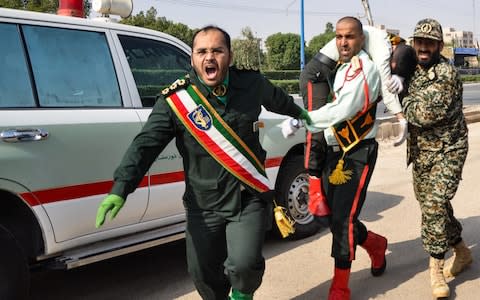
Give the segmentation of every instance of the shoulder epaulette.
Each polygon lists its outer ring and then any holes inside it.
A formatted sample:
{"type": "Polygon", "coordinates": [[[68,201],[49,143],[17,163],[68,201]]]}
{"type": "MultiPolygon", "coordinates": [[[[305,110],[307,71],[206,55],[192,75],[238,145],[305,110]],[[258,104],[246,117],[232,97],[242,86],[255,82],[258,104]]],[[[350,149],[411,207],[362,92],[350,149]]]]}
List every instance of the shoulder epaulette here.
{"type": "Polygon", "coordinates": [[[161,94],[166,97],[172,94],[178,90],[182,89],[189,85],[190,83],[190,79],[188,73],[184,78],[180,78],[175,81],[168,87],[162,90],[161,94]]]}
{"type": "Polygon", "coordinates": [[[240,71],[248,71],[259,72],[259,68],[255,66],[247,65],[235,65],[235,68],[240,71]]]}

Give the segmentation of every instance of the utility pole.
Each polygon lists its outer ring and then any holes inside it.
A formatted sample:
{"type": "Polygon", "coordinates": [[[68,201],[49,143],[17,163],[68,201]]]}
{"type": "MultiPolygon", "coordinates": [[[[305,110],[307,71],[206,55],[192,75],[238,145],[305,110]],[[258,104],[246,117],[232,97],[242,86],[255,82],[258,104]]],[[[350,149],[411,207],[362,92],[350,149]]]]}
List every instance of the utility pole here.
{"type": "Polygon", "coordinates": [[[370,7],[368,1],[369,0],[361,0],[362,4],[364,7],[365,12],[367,19],[368,25],[372,26],[374,25],[372,16],[371,15],[370,7]]]}
{"type": "Polygon", "coordinates": [[[300,70],[303,70],[305,65],[305,53],[304,45],[305,47],[304,32],[304,0],[301,0],[300,17],[301,38],[300,41],[301,45],[300,46],[300,70]]]}
{"type": "Polygon", "coordinates": [[[261,45],[261,39],[257,37],[256,38],[257,43],[258,63],[258,68],[260,71],[261,67],[261,48],[260,43],[261,45]]]}
{"type": "MultiPolygon", "coordinates": [[[[300,0],[300,70],[303,70],[305,65],[305,51],[304,46],[305,48],[304,33],[304,0],[300,0]]],[[[288,14],[288,10],[291,5],[297,1],[295,0],[294,0],[287,6],[286,10],[287,16],[288,14]]]]}
{"type": "Polygon", "coordinates": [[[475,31],[476,33],[476,13],[475,0],[472,0],[472,4],[473,20],[473,34],[472,32],[473,38],[473,42],[474,46],[478,47],[478,42],[476,38],[475,31]]]}

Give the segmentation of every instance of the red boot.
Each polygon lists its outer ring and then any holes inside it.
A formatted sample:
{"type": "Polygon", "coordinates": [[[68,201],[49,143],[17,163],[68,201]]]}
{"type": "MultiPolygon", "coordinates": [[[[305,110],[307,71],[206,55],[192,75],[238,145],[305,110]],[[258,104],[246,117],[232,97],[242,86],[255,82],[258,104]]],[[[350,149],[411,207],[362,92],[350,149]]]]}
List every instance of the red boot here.
{"type": "Polygon", "coordinates": [[[350,273],[350,269],[345,269],[335,268],[334,272],[334,276],[332,282],[329,292],[328,300],[350,300],[350,290],[348,286],[349,279],[350,273]]]}
{"type": "Polygon", "coordinates": [[[359,245],[366,250],[369,255],[371,259],[371,274],[374,276],[379,276],[383,274],[385,270],[386,266],[386,261],[385,254],[387,247],[387,239],[384,237],[374,233],[368,230],[367,237],[364,243],[359,245]]]}
{"type": "Polygon", "coordinates": [[[310,213],[316,216],[320,217],[330,215],[331,213],[330,209],[328,205],[327,200],[321,188],[321,179],[317,177],[313,176],[309,176],[309,199],[308,206],[310,213]]]}

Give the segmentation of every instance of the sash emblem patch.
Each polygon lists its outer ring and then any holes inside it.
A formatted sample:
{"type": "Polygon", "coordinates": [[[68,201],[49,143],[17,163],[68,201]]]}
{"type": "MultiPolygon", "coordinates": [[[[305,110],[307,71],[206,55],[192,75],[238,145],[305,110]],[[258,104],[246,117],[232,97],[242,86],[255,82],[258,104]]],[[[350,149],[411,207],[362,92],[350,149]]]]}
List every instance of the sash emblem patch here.
{"type": "Polygon", "coordinates": [[[210,129],[212,125],[212,118],[205,108],[204,109],[203,105],[198,105],[193,111],[188,114],[188,117],[195,126],[199,129],[205,131],[210,129]]]}

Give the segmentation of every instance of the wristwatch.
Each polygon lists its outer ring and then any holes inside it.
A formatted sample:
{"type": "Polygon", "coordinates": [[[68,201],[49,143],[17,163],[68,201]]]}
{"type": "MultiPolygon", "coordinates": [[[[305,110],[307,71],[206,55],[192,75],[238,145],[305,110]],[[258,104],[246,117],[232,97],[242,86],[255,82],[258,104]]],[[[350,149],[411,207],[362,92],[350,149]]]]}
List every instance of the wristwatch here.
{"type": "Polygon", "coordinates": [[[297,129],[301,127],[301,124],[299,120],[297,119],[291,119],[291,126],[297,128],[297,129]]]}

